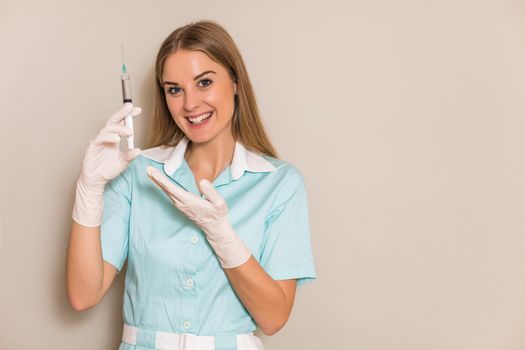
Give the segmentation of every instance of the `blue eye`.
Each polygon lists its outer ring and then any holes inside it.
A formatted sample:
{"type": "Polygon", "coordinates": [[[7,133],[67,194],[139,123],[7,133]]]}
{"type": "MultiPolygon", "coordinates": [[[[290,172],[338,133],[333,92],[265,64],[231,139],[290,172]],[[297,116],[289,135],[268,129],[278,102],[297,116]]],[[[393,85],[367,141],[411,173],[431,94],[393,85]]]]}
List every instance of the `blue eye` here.
{"type": "Polygon", "coordinates": [[[181,89],[180,88],[175,86],[171,86],[166,89],[166,92],[173,95],[179,93],[181,89]]]}
{"type": "MultiPolygon", "coordinates": [[[[183,90],[179,87],[175,86],[170,86],[165,88],[165,92],[168,94],[173,95],[177,95],[178,93],[182,91],[183,90]]],[[[209,79],[203,79],[199,81],[199,86],[204,88],[207,87],[212,84],[213,81],[209,79]]]]}
{"type": "Polygon", "coordinates": [[[206,87],[209,86],[212,82],[212,80],[208,79],[204,79],[199,82],[199,83],[208,82],[202,87],[206,87]]]}

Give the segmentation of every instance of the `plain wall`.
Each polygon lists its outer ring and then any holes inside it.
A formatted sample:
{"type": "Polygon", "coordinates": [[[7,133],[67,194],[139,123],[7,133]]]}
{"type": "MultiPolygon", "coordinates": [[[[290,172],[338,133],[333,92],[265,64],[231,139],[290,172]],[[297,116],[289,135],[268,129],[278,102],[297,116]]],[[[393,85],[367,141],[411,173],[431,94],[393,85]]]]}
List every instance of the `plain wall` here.
{"type": "Polygon", "coordinates": [[[158,46],[173,29],[197,19],[214,19],[225,26],[241,49],[255,89],[265,125],[279,153],[303,172],[308,189],[313,249],[319,279],[298,289],[294,310],[287,326],[273,337],[262,337],[267,349],[468,350],[520,350],[525,348],[525,169],[523,153],[525,146],[525,5],[524,1],[483,0],[259,1],[46,1],[0,0],[0,155],[0,248],[0,349],[115,349],[121,337],[123,274],[119,276],[106,297],[97,307],[78,314],[69,306],[65,292],[65,261],[76,180],[86,145],[121,103],[120,80],[121,42],[125,48],[135,102],[145,110],[135,123],[136,145],[143,148],[149,128],[153,97],[153,66],[158,46]]]}

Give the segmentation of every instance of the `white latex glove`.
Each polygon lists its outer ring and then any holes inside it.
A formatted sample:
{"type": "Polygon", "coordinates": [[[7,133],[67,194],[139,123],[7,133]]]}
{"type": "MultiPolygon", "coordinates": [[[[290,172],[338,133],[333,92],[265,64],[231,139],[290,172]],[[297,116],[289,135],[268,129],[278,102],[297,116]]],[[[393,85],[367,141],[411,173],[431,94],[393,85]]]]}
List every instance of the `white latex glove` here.
{"type": "Polygon", "coordinates": [[[148,175],[152,181],[166,193],[176,207],[199,226],[204,232],[210,244],[214,250],[222,267],[225,268],[233,268],[243,264],[251,257],[251,251],[234,231],[228,219],[228,209],[226,201],[223,199],[208,180],[204,179],[200,181],[200,187],[206,199],[200,197],[181,188],[160,171],[152,166],[148,166],[146,170],[148,175]]]}
{"type": "Polygon", "coordinates": [[[103,197],[105,186],[108,182],[116,177],[126,169],[130,162],[140,154],[141,150],[137,148],[121,152],[119,145],[121,136],[127,136],[133,134],[132,130],[124,125],[124,118],[133,110],[133,117],[141,113],[141,109],[130,103],[125,103],[106,123],[103,129],[94,137],[90,141],[83,158],[82,164],[81,173],[77,181],[76,197],[72,214],[72,218],[79,224],[90,227],[95,227],[100,226],[102,220],[103,208],[103,197]]]}

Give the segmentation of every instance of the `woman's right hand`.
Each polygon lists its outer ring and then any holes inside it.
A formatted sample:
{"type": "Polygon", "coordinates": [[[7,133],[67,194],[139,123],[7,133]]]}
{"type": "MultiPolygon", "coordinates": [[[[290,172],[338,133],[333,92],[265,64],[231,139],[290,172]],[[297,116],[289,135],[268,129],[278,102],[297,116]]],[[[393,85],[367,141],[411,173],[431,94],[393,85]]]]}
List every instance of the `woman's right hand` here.
{"type": "Polygon", "coordinates": [[[100,225],[102,220],[103,202],[103,196],[105,185],[125,170],[131,161],[141,153],[140,149],[136,148],[122,152],[119,146],[121,136],[127,137],[133,134],[132,130],[124,125],[124,118],[132,111],[134,117],[141,113],[140,107],[135,107],[130,103],[125,103],[116,113],[112,115],[100,132],[94,137],[90,141],[83,158],[81,174],[78,179],[75,203],[73,210],[73,219],[80,224],[89,227],[95,227],[100,225]]]}
{"type": "Polygon", "coordinates": [[[122,152],[119,147],[121,136],[125,137],[133,135],[133,131],[124,125],[124,119],[133,109],[133,116],[140,114],[142,110],[138,107],[134,107],[131,103],[125,103],[107,122],[97,135],[91,139],[85,153],[82,163],[82,169],[81,176],[87,185],[94,186],[103,186],[124,171],[132,160],[140,154],[141,150],[136,148],[122,152]]]}

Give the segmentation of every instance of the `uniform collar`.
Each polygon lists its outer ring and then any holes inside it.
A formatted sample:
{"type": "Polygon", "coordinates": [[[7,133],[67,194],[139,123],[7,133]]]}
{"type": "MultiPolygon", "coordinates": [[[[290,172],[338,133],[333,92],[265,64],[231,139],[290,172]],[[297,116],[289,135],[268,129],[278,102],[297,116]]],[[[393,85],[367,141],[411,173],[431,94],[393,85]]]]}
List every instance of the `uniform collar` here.
{"type": "MultiPolygon", "coordinates": [[[[232,180],[237,180],[243,175],[245,171],[256,172],[270,172],[277,169],[261,155],[252,152],[243,146],[240,142],[236,141],[234,151],[232,162],[230,166],[231,170],[232,180]]],[[[145,150],[141,154],[145,157],[164,164],[164,171],[169,175],[173,175],[175,172],[185,160],[184,157],[189,140],[186,136],[175,146],[161,146],[145,150]]]]}

